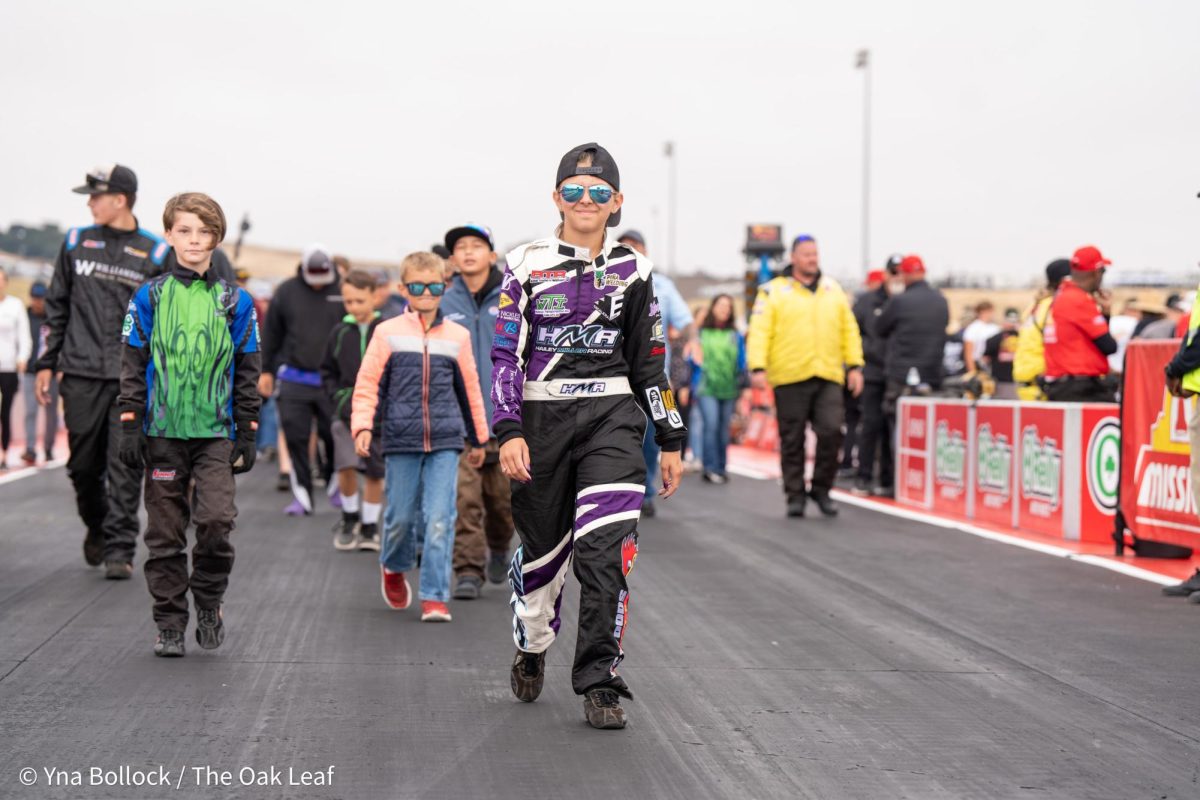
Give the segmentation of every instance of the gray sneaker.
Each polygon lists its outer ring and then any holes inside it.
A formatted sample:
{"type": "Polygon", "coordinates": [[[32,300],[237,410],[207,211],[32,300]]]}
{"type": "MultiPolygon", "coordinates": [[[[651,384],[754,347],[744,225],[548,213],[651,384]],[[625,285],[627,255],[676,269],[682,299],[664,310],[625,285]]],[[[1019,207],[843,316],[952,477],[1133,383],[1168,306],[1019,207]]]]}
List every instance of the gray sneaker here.
{"type": "Polygon", "coordinates": [[[1191,577],[1181,583],[1162,587],[1162,594],[1166,596],[1186,597],[1190,600],[1193,594],[1200,591],[1200,569],[1197,569],[1191,577]]]}
{"type": "Polygon", "coordinates": [[[588,690],[584,696],[584,710],[587,721],[593,728],[602,729],[624,729],[627,722],[625,711],[619,705],[620,698],[617,692],[610,689],[601,687],[588,690]]]}
{"type": "Polygon", "coordinates": [[[215,649],[223,643],[224,637],[223,614],[219,606],[211,609],[197,608],[197,622],[195,634],[198,643],[202,649],[215,649]]]}
{"type": "Polygon", "coordinates": [[[334,536],[334,548],[341,551],[357,550],[359,546],[359,524],[360,516],[356,513],[347,513],[343,512],[342,519],[337,522],[333,528],[334,536]]]}
{"type": "Polygon", "coordinates": [[[545,653],[531,653],[518,650],[511,670],[510,685],[514,695],[523,702],[534,702],[538,697],[543,687],[544,679],[545,653]]]}
{"type": "Polygon", "coordinates": [[[131,578],[133,573],[133,567],[132,563],[123,561],[105,561],[105,578],[111,580],[127,580],[131,578]]]}
{"type": "Polygon", "coordinates": [[[159,630],[154,647],[154,655],[161,657],[181,657],[185,656],[184,636],[182,632],[173,630],[159,630]]]}
{"type": "Polygon", "coordinates": [[[381,550],[378,523],[362,523],[359,528],[359,533],[358,546],[359,550],[379,552],[381,550]]]}
{"type": "Polygon", "coordinates": [[[480,597],[483,581],[480,577],[472,574],[465,574],[458,577],[456,583],[453,593],[453,598],[457,600],[472,600],[480,597]]]}
{"type": "Polygon", "coordinates": [[[510,561],[510,557],[508,553],[492,553],[489,558],[487,569],[487,574],[489,582],[496,584],[502,584],[506,582],[508,578],[508,572],[510,561]]]}

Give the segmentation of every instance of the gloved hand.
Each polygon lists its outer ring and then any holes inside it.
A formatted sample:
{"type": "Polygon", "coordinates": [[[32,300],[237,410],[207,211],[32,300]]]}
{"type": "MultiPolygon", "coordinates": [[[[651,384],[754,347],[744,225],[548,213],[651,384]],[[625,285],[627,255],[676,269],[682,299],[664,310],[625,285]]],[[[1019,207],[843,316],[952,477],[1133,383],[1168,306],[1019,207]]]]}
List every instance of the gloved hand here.
{"type": "Polygon", "coordinates": [[[118,459],[126,466],[132,469],[143,469],[145,460],[145,436],[142,423],[142,412],[135,410],[124,410],[120,412],[121,434],[118,444],[118,459]]]}
{"type": "Polygon", "coordinates": [[[249,472],[254,465],[257,453],[257,420],[239,420],[236,424],[236,436],[230,458],[234,475],[249,472]]]}

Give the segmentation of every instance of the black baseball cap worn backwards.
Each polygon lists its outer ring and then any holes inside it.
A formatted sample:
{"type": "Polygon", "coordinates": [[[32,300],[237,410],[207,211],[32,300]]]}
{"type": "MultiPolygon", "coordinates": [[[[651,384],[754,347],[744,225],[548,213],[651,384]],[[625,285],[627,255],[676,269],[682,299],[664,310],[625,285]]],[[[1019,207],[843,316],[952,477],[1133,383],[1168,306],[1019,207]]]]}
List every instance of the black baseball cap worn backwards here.
{"type": "MultiPolygon", "coordinates": [[[[573,148],[563,156],[558,167],[555,184],[556,189],[566,180],[572,177],[582,175],[591,175],[607,183],[616,191],[620,191],[620,182],[619,171],[615,161],[607,150],[595,142],[591,142],[573,148]],[[578,166],[579,158],[586,152],[591,153],[591,166],[578,166]]],[[[619,210],[608,218],[607,227],[615,227],[620,223],[621,214],[619,210]]]]}
{"type": "Polygon", "coordinates": [[[86,176],[86,183],[73,189],[74,193],[91,195],[112,193],[127,194],[136,194],[138,185],[136,176],[133,170],[128,167],[117,164],[111,164],[94,167],[86,176]]]}

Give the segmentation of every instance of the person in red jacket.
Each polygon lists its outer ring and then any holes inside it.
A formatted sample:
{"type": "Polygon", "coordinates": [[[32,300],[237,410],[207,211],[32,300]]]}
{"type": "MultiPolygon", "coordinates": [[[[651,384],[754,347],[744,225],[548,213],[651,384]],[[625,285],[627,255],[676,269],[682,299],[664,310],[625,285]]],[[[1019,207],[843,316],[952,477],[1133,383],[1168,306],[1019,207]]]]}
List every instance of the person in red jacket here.
{"type": "Polygon", "coordinates": [[[1048,400],[1055,402],[1115,402],[1113,385],[1106,379],[1109,373],[1108,356],[1116,352],[1117,344],[1110,333],[1108,323],[1111,298],[1101,287],[1105,269],[1111,263],[1093,245],[1077,249],[1070,260],[1071,276],[1062,282],[1051,305],[1043,335],[1045,350],[1045,390],[1048,400]]]}

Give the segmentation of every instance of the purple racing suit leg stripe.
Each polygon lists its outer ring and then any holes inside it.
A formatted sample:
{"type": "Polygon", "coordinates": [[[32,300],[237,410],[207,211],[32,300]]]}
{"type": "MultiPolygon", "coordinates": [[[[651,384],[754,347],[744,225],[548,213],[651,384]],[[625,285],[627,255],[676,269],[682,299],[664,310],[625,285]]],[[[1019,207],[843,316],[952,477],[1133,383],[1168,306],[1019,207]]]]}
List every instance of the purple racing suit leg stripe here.
{"type": "Polygon", "coordinates": [[[622,642],[629,611],[629,589],[626,578],[637,552],[637,528],[644,488],[645,465],[640,450],[647,419],[631,395],[523,404],[523,429],[532,457],[530,484],[513,483],[513,516],[521,543],[510,570],[516,647],[529,652],[542,652],[551,645],[558,634],[562,589],[571,566],[580,584],[579,626],[571,683],[577,695],[602,683],[629,697],[628,687],[615,671],[624,657],[622,642]]]}

